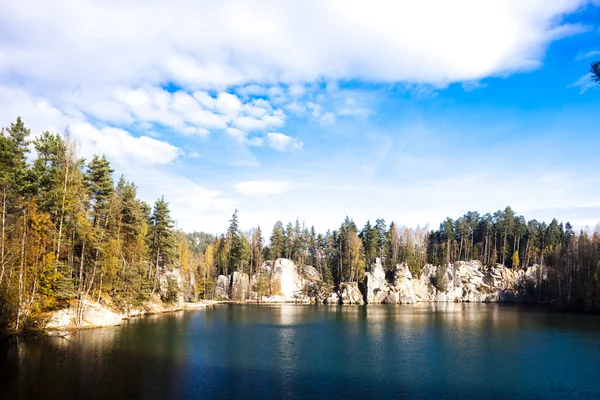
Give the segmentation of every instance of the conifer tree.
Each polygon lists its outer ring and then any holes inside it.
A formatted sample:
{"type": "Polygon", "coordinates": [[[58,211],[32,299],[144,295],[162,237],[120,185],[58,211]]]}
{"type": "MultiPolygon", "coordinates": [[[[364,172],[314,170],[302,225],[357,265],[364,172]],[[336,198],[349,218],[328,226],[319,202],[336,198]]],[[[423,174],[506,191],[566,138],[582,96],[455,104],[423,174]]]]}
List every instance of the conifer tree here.
{"type": "MultiPolygon", "coordinates": [[[[162,196],[155,203],[150,221],[149,234],[149,246],[152,263],[154,267],[154,286],[152,292],[156,292],[160,268],[164,268],[172,261],[175,244],[173,233],[173,221],[170,216],[170,211],[167,203],[162,196]]],[[[149,276],[152,276],[152,271],[149,269],[149,276]]]]}

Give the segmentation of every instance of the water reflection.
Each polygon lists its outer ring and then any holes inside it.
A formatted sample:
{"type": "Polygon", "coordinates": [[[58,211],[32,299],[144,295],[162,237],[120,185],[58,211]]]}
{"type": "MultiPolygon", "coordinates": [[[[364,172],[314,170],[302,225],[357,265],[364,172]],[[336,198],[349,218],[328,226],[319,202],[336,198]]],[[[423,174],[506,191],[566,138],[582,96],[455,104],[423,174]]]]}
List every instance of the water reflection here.
{"type": "Polygon", "coordinates": [[[1,398],[102,398],[344,398],[414,397],[419,398],[467,397],[512,398],[600,398],[600,389],[596,383],[596,374],[600,367],[600,317],[551,313],[539,308],[511,307],[497,305],[432,303],[409,306],[229,305],[203,310],[136,318],[119,327],[77,332],[67,337],[16,338],[0,346],[0,375],[4,380],[1,398]]]}

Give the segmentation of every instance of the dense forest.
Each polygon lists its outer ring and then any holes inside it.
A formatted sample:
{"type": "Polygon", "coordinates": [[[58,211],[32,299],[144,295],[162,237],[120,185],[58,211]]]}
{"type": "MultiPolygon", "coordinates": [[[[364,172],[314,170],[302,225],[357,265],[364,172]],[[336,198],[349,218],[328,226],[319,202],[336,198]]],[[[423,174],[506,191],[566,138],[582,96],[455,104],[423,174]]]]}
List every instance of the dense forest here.
{"type": "MultiPolygon", "coordinates": [[[[107,295],[118,305],[136,305],[157,293],[159,276],[165,268],[177,268],[184,277],[185,292],[194,300],[209,298],[217,275],[228,275],[235,271],[256,273],[264,261],[282,257],[313,266],[319,271],[325,283],[332,287],[342,282],[361,281],[376,258],[380,258],[385,268],[392,269],[399,263],[406,262],[414,275],[426,264],[441,264],[464,260],[479,260],[485,265],[503,264],[511,268],[526,268],[535,264],[544,264],[551,272],[545,298],[540,300],[597,309],[600,305],[600,232],[575,232],[569,223],[528,221],[509,208],[482,215],[476,212],[469,212],[455,220],[447,218],[437,230],[413,229],[380,218],[359,228],[348,216],[336,230],[319,233],[296,220],[286,225],[278,221],[266,239],[259,227],[243,233],[239,228],[237,209],[225,234],[216,236],[201,232],[187,233],[174,229],[167,201],[161,197],[151,206],[137,198],[136,186],[122,177],[115,181],[109,161],[103,155],[87,160],[77,157],[77,144],[70,137],[44,132],[34,138],[19,118],[0,134],[0,198],[1,206],[0,265],[0,330],[21,330],[35,324],[43,313],[62,307],[84,297],[98,299],[107,295]]],[[[163,301],[169,301],[177,296],[163,296],[163,301]]]]}

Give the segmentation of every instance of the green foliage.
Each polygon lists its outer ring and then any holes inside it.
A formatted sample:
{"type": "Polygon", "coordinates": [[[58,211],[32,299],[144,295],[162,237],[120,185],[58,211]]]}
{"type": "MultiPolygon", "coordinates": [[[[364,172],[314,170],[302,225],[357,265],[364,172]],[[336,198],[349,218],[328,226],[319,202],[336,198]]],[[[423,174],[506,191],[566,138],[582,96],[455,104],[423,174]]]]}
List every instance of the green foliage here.
{"type": "Polygon", "coordinates": [[[163,267],[172,262],[174,257],[175,241],[173,233],[173,221],[170,216],[170,212],[167,203],[162,196],[155,203],[150,221],[149,232],[149,247],[152,261],[156,269],[163,267]]]}
{"type": "MultiPolygon", "coordinates": [[[[173,226],[167,203],[161,197],[153,209],[137,198],[137,188],[121,176],[115,188],[112,176],[113,170],[105,156],[94,156],[87,165],[75,155],[77,147],[68,136],[44,132],[33,141],[34,154],[28,162],[30,132],[20,118],[3,131],[0,137],[0,210],[3,235],[0,235],[0,331],[20,330],[35,326],[46,312],[65,306],[77,296],[89,296],[93,298],[110,295],[115,303],[125,308],[138,305],[147,300],[156,288],[158,274],[162,268],[172,268],[181,258],[174,253],[173,226]]],[[[186,263],[186,282],[192,272],[189,259],[186,263]]]]}
{"type": "Polygon", "coordinates": [[[163,298],[163,302],[164,301],[167,303],[174,303],[178,300],[180,292],[178,285],[177,279],[172,275],[170,275],[167,279],[167,291],[163,298]]]}
{"type": "Polygon", "coordinates": [[[590,68],[591,78],[594,82],[599,83],[600,83],[600,61],[595,61],[590,64],[590,68]]]}
{"type": "MultiPolygon", "coordinates": [[[[312,264],[323,278],[321,286],[313,288],[323,295],[334,286],[362,280],[365,272],[379,257],[388,269],[404,261],[415,276],[427,262],[439,265],[462,260],[478,259],[487,266],[501,261],[509,266],[525,268],[538,264],[549,270],[547,286],[530,285],[531,295],[537,301],[550,301],[568,304],[585,304],[587,308],[600,309],[600,233],[575,232],[570,224],[553,220],[548,224],[535,220],[527,221],[509,207],[492,213],[469,212],[455,219],[447,218],[437,230],[411,229],[393,222],[388,226],[384,219],[377,219],[374,226],[368,221],[360,231],[351,217],[346,217],[338,229],[321,234],[296,220],[285,225],[279,220],[274,226],[266,247],[260,228],[246,232],[240,232],[237,209],[233,215],[226,233],[218,237],[199,232],[186,235],[174,231],[168,203],[161,196],[152,207],[137,198],[137,187],[122,176],[114,186],[110,162],[103,156],[94,156],[88,164],[76,156],[77,147],[68,137],[45,132],[29,143],[30,132],[19,117],[0,136],[0,208],[3,233],[0,238],[0,330],[18,330],[34,326],[45,312],[64,306],[78,295],[99,298],[109,295],[120,307],[127,308],[148,300],[157,289],[160,276],[177,267],[183,278],[183,294],[188,297],[208,298],[218,274],[230,275],[233,271],[259,272],[264,259],[289,258],[301,265],[312,264]],[[35,149],[35,154],[28,156],[30,143],[35,149]]],[[[174,301],[179,297],[177,282],[170,277],[165,301],[174,301]]],[[[262,275],[254,288],[267,293],[267,277],[262,275]]],[[[434,277],[436,286],[443,287],[444,275],[434,277]]]]}

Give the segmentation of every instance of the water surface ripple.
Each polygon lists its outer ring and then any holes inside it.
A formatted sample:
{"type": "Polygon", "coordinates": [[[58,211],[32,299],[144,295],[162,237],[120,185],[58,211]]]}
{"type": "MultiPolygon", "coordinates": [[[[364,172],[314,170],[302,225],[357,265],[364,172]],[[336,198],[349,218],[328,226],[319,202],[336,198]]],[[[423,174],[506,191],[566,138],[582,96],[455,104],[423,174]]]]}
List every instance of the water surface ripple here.
{"type": "Polygon", "coordinates": [[[220,305],[210,309],[144,317],[125,322],[123,326],[83,331],[72,334],[68,340],[54,337],[14,338],[0,345],[0,398],[5,399],[195,399],[206,398],[233,399],[262,399],[275,398],[298,399],[458,398],[517,399],[600,399],[600,317],[558,313],[531,307],[482,304],[424,304],[412,306],[335,306],[291,305],[220,305]]]}

